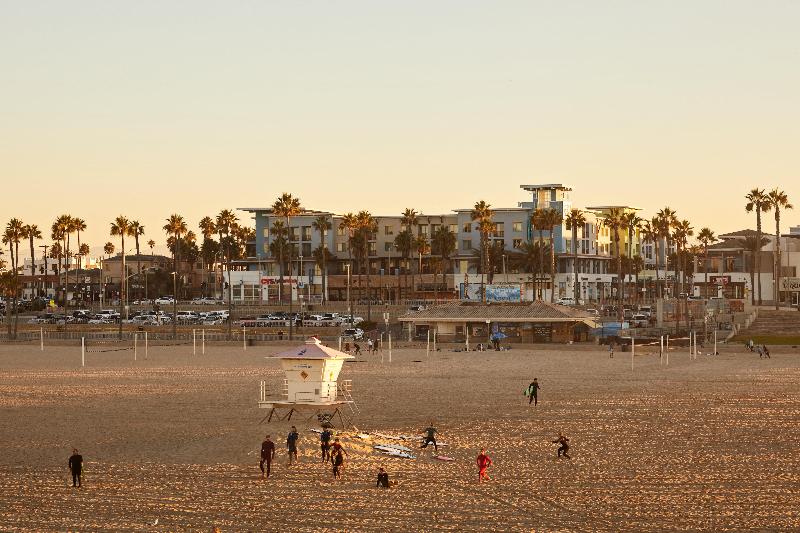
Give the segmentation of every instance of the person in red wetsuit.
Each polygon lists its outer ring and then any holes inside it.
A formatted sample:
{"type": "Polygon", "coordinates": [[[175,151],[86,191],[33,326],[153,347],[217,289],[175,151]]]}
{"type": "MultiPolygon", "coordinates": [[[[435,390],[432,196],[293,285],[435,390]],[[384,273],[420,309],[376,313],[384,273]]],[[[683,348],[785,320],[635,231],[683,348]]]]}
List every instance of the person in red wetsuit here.
{"type": "Polygon", "coordinates": [[[483,482],[483,480],[490,480],[487,471],[488,467],[492,465],[493,463],[490,457],[485,453],[485,449],[482,448],[480,453],[477,458],[477,463],[479,471],[479,483],[483,482]]]}

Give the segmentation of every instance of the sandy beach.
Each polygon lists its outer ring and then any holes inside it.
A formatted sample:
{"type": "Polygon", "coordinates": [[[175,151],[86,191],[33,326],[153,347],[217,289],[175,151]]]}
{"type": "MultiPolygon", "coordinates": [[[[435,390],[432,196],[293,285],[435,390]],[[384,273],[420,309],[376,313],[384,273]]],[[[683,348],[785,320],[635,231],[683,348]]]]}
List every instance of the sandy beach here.
{"type": "Polygon", "coordinates": [[[800,529],[800,354],[789,347],[765,361],[737,347],[721,347],[721,355],[690,361],[685,348],[671,351],[669,367],[660,365],[658,354],[637,354],[633,372],[628,352],[609,359],[606,350],[585,347],[458,353],[445,349],[426,358],[424,348],[395,349],[391,365],[369,355],[345,365],[341,379],[351,379],[360,411],[353,420],[361,431],[403,435],[418,433],[433,419],[454,463],[432,460],[432,450],[421,450],[413,460],[389,458],[372,451],[372,443],[342,434],[349,455],[342,481],[333,482],[330,467],[320,463],[314,420],[301,416],[287,422],[258,424],[266,413],[257,407],[259,380],[266,379],[276,390],[283,379],[277,362],[263,359],[280,347],[209,346],[205,355],[192,356],[191,346],[151,347],[147,361],[129,351],[89,353],[83,369],[77,346],[0,346],[0,529],[4,531],[212,531],[355,531],[454,530],[618,531],[800,529]],[[279,454],[270,480],[261,481],[257,453],[267,432],[277,441],[279,454]],[[67,487],[67,458],[76,446],[86,459],[83,488],[67,487]],[[293,422],[301,433],[299,466],[286,467],[285,435],[293,422]],[[494,461],[490,483],[478,485],[475,458],[482,445],[494,461]],[[556,459],[554,440],[560,430],[570,438],[572,460],[556,459]],[[522,391],[535,376],[541,384],[539,407],[529,407],[522,391]],[[395,484],[389,491],[375,489],[376,469],[385,466],[395,484]]]}

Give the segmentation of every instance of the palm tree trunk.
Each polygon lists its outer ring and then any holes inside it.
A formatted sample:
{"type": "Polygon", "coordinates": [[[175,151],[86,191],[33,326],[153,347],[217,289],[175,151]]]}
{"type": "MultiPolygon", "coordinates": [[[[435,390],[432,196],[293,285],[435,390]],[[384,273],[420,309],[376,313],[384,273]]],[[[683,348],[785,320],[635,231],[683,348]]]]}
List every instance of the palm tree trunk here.
{"type": "Polygon", "coordinates": [[[762,239],[762,234],[761,211],[757,205],[756,209],[757,221],[757,248],[755,260],[755,268],[757,276],[758,300],[758,306],[762,305],[761,278],[761,256],[760,252],[762,239]]]}
{"type": "Polygon", "coordinates": [[[755,263],[756,257],[752,250],[751,253],[751,258],[749,267],[751,280],[751,305],[755,306],[755,263]]]}
{"type": "Polygon", "coordinates": [[[122,322],[124,309],[125,291],[126,265],[125,247],[124,232],[121,227],[120,235],[121,233],[121,245],[122,259],[121,263],[122,267],[119,297],[119,315],[118,338],[122,340],[122,322]]]}
{"type": "Polygon", "coordinates": [[[550,275],[551,289],[550,302],[554,304],[555,298],[554,299],[555,292],[555,262],[554,239],[554,235],[553,228],[551,225],[549,234],[550,246],[550,275]]]}
{"type": "Polygon", "coordinates": [[[780,246],[780,212],[778,206],[775,206],[776,238],[774,265],[774,297],[775,309],[779,310],[780,292],[780,257],[781,253],[780,246]]]}

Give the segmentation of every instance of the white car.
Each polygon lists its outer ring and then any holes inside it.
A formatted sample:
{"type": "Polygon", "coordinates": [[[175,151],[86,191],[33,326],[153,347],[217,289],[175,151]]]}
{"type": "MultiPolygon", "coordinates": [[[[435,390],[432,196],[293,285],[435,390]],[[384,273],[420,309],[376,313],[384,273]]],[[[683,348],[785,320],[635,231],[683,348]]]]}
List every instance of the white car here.
{"type": "Polygon", "coordinates": [[[345,338],[351,338],[354,340],[358,340],[362,338],[364,333],[360,328],[349,328],[342,331],[341,337],[345,338]]]}
{"type": "Polygon", "coordinates": [[[574,298],[568,297],[562,297],[564,298],[560,298],[554,303],[561,305],[573,306],[576,305],[576,301],[574,298]]]}
{"type": "Polygon", "coordinates": [[[175,303],[175,300],[171,297],[160,297],[155,300],[155,304],[160,305],[171,305],[175,303]]]}

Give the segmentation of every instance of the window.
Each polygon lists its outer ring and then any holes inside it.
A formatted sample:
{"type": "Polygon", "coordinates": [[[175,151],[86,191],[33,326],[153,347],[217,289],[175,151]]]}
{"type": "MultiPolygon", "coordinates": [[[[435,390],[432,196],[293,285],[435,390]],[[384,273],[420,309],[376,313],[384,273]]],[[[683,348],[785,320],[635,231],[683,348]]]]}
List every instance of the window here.
{"type": "Polygon", "coordinates": [[[385,242],[384,245],[384,251],[386,252],[390,252],[392,251],[394,246],[392,242],[385,242]]]}
{"type": "Polygon", "coordinates": [[[522,227],[523,223],[521,222],[513,222],[513,231],[516,232],[521,232],[523,231],[522,227]]]}
{"type": "Polygon", "coordinates": [[[521,248],[523,240],[521,239],[513,239],[513,248],[515,249],[517,249],[521,248]]]}
{"type": "Polygon", "coordinates": [[[292,241],[296,241],[300,240],[299,237],[299,227],[291,227],[290,230],[290,240],[292,241]]]}
{"type": "Polygon", "coordinates": [[[419,225],[419,235],[428,235],[429,226],[427,225],[419,225]]]}
{"type": "Polygon", "coordinates": [[[468,233],[472,232],[472,226],[471,222],[465,222],[463,226],[463,232],[468,233]]]}
{"type": "Polygon", "coordinates": [[[394,234],[392,226],[387,226],[389,225],[385,226],[384,233],[386,235],[392,235],[394,234]]]}
{"type": "Polygon", "coordinates": [[[339,236],[345,236],[346,234],[346,230],[345,226],[341,225],[337,225],[336,231],[336,235],[339,236]]]}
{"type": "Polygon", "coordinates": [[[374,242],[370,242],[368,248],[368,252],[370,256],[374,256],[377,255],[376,243],[374,242]]]}
{"type": "Polygon", "coordinates": [[[337,252],[347,252],[347,243],[345,242],[338,242],[336,248],[337,252]]]}
{"type": "Polygon", "coordinates": [[[462,243],[462,249],[465,250],[471,250],[472,248],[472,241],[470,240],[463,240],[462,243]]]}
{"type": "Polygon", "coordinates": [[[268,243],[265,242],[263,245],[263,251],[265,254],[269,254],[269,247],[268,243]]]}
{"type": "Polygon", "coordinates": [[[263,238],[267,239],[269,236],[269,229],[268,227],[264,227],[262,233],[263,231],[263,238]]]}
{"type": "Polygon", "coordinates": [[[438,230],[441,226],[440,224],[432,224],[431,227],[431,234],[434,235],[435,235],[438,230]]]}
{"type": "Polygon", "coordinates": [[[457,233],[458,229],[457,224],[449,224],[449,228],[450,232],[455,233],[453,234],[457,233]]]}
{"type": "Polygon", "coordinates": [[[502,222],[498,222],[494,224],[494,231],[493,233],[495,237],[504,237],[504,223],[502,222]]]}
{"type": "Polygon", "coordinates": [[[305,241],[311,241],[311,226],[302,226],[302,240],[305,241]]]}
{"type": "Polygon", "coordinates": [[[311,249],[311,243],[307,242],[303,243],[302,244],[302,253],[303,257],[308,258],[310,258],[312,254],[311,249]]]}

